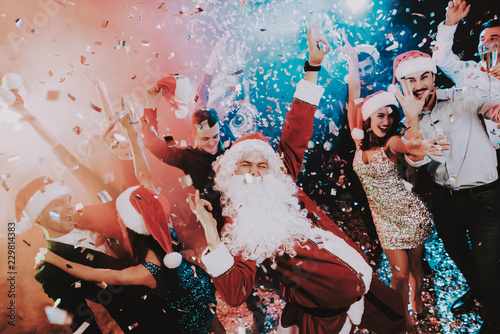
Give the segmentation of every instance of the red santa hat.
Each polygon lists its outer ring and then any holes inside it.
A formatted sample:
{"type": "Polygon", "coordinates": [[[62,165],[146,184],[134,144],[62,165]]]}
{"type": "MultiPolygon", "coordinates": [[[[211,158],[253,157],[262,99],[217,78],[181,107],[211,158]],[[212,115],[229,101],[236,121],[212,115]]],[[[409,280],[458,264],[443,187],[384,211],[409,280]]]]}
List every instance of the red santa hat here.
{"type": "Polygon", "coordinates": [[[354,139],[364,139],[363,121],[365,121],[379,109],[388,106],[392,105],[396,107],[398,106],[398,102],[394,94],[389,92],[383,91],[379,91],[366,97],[360,105],[359,104],[356,111],[357,113],[357,127],[352,130],[351,134],[354,139]]]}
{"type": "Polygon", "coordinates": [[[433,73],[437,72],[436,64],[430,55],[424,53],[416,50],[413,50],[399,55],[394,59],[393,66],[394,75],[393,78],[393,84],[400,80],[406,76],[412,73],[423,71],[430,71],[433,73]]]}
{"type": "Polygon", "coordinates": [[[169,76],[158,80],[157,85],[158,88],[163,90],[163,95],[167,101],[171,103],[175,109],[177,118],[182,118],[186,117],[188,113],[188,109],[185,105],[190,101],[191,93],[191,88],[190,83],[188,78],[184,76],[177,75],[175,76],[169,76]]]}
{"type": "Polygon", "coordinates": [[[32,181],[18,192],[15,201],[16,227],[16,233],[20,234],[25,232],[31,228],[31,222],[35,221],[44,209],[54,200],[66,195],[72,196],[71,190],[60,182],[55,182],[47,177],[40,177],[32,181]]]}
{"type": "Polygon", "coordinates": [[[136,233],[144,235],[151,235],[160,245],[165,250],[166,254],[163,261],[168,268],[173,269],[179,266],[182,260],[181,254],[177,252],[173,252],[170,230],[168,224],[168,217],[170,213],[170,206],[168,202],[160,197],[156,196],[154,192],[142,186],[136,186],[127,189],[116,198],[116,208],[125,226],[136,233]]]}

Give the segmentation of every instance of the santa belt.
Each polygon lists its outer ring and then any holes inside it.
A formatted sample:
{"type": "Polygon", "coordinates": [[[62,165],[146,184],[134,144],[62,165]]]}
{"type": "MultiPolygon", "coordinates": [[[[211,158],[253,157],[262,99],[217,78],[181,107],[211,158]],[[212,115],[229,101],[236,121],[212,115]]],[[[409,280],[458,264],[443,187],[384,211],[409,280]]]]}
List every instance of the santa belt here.
{"type": "Polygon", "coordinates": [[[302,311],[313,316],[321,318],[328,318],[336,316],[347,311],[349,309],[347,308],[334,309],[324,308],[308,308],[297,304],[302,311]]]}

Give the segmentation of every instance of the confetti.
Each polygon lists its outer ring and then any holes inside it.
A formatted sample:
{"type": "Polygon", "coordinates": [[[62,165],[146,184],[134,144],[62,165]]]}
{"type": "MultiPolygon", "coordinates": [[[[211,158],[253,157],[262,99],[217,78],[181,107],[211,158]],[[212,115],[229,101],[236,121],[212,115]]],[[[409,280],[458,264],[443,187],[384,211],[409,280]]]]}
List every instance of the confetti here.
{"type": "Polygon", "coordinates": [[[172,146],[176,144],[176,143],[172,135],[168,135],[164,136],[164,138],[165,142],[166,140],[167,146],[172,146]]]}
{"type": "Polygon", "coordinates": [[[73,132],[77,134],[78,135],[80,135],[83,130],[80,126],[74,126],[73,128],[73,132]]]}
{"type": "Polygon", "coordinates": [[[101,112],[102,110],[102,108],[96,106],[91,102],[89,102],[89,106],[93,109],[98,112],[101,112]]]}
{"type": "Polygon", "coordinates": [[[183,176],[178,179],[180,184],[184,188],[191,186],[193,184],[192,181],[191,176],[188,174],[183,176]]]}
{"type": "Polygon", "coordinates": [[[18,28],[21,29],[24,25],[21,19],[19,18],[17,19],[16,19],[15,23],[18,28]]]}
{"type": "Polygon", "coordinates": [[[139,326],[139,325],[137,322],[133,324],[129,326],[128,325],[128,330],[131,330],[139,326]]]}
{"type": "Polygon", "coordinates": [[[94,255],[90,253],[87,253],[86,255],[86,259],[90,261],[93,261],[94,257],[94,255]]]}
{"type": "Polygon", "coordinates": [[[49,90],[47,93],[47,95],[46,100],[53,101],[54,101],[58,100],[60,92],[58,91],[49,90]]]}
{"type": "Polygon", "coordinates": [[[106,28],[109,22],[110,21],[107,20],[103,21],[102,26],[100,27],[105,28],[106,28]]]}
{"type": "Polygon", "coordinates": [[[108,285],[106,282],[103,281],[99,283],[96,283],[96,285],[102,289],[106,289],[108,285]]]}
{"type": "Polygon", "coordinates": [[[73,101],[77,100],[76,99],[75,97],[70,94],[72,93],[67,93],[67,96],[73,101]]]}
{"type": "Polygon", "coordinates": [[[80,334],[84,333],[87,328],[89,327],[90,323],[86,322],[85,322],[72,334],[80,334]]]}
{"type": "Polygon", "coordinates": [[[66,264],[66,268],[71,269],[73,269],[73,266],[69,264],[66,264]]]}
{"type": "Polygon", "coordinates": [[[141,43],[143,46],[148,47],[150,46],[150,42],[146,40],[143,40],[141,43]]]}
{"type": "Polygon", "coordinates": [[[22,241],[29,247],[31,247],[31,244],[25,240],[23,239],[22,241]]]}

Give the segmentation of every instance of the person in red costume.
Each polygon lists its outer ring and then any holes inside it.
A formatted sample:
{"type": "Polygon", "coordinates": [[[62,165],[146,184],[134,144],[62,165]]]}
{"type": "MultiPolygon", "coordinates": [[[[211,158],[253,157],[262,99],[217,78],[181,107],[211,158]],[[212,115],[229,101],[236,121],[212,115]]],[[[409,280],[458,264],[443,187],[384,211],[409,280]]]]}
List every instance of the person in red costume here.
{"type": "Polygon", "coordinates": [[[380,334],[387,333],[403,333],[405,328],[404,307],[401,296],[374,276],[364,254],[316,204],[296,187],[294,183],[301,168],[304,153],[309,139],[312,135],[315,110],[324,90],[316,84],[319,70],[324,56],[330,47],[326,39],[317,33],[317,28],[312,32],[308,29],[309,60],[305,65],[305,78],[298,83],[291,109],[286,117],[277,154],[260,132],[238,139],[214,165],[216,172],[215,185],[222,195],[223,213],[226,219],[221,239],[218,234],[216,222],[210,213],[210,203],[200,198],[197,191],[194,201],[190,198],[189,202],[204,228],[208,246],[202,258],[204,264],[222,298],[230,305],[235,306],[243,303],[252,290],[255,273],[260,263],[272,266],[278,273],[287,304],[282,313],[281,322],[278,333],[352,333],[357,325],[380,334]]]}

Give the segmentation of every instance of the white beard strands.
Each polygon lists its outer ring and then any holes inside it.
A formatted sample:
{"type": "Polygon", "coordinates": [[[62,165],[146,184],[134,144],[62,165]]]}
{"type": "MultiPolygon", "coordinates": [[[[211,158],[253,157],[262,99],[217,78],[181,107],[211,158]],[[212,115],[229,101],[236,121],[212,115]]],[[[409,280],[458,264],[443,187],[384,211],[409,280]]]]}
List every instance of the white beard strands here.
{"type": "Polygon", "coordinates": [[[298,189],[291,178],[283,172],[278,172],[284,174],[277,177],[269,174],[263,177],[256,177],[236,175],[231,177],[225,184],[225,190],[222,194],[224,206],[223,215],[231,219],[232,223],[226,227],[222,235],[225,243],[233,255],[239,255],[245,260],[263,261],[267,259],[271,260],[273,269],[276,267],[275,257],[287,254],[293,258],[296,254],[295,247],[307,242],[307,234],[311,224],[306,217],[306,210],[301,210],[297,199],[294,195],[298,189]]]}

